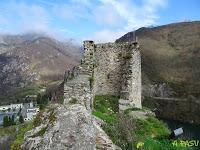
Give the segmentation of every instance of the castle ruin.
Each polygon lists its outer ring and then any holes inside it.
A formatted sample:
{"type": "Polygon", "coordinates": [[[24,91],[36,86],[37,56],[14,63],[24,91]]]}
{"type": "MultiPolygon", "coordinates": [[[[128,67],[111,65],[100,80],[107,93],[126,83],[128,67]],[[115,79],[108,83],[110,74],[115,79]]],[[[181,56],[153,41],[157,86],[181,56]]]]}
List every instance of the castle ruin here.
{"type": "Polygon", "coordinates": [[[138,42],[114,43],[96,44],[92,41],[84,41],[84,53],[80,65],[74,68],[66,74],[64,89],[64,95],[65,99],[64,103],[67,104],[74,100],[83,105],[89,110],[93,109],[92,108],[93,99],[95,95],[113,95],[119,97],[119,110],[122,111],[128,108],[134,107],[141,108],[141,59],[138,42]]]}

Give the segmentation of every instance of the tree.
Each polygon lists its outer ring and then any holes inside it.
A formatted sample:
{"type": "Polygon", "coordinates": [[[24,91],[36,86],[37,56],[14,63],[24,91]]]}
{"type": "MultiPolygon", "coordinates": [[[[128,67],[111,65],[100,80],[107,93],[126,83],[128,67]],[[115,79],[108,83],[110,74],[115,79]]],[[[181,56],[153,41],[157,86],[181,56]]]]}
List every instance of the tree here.
{"type": "Polygon", "coordinates": [[[22,115],[20,115],[19,120],[20,123],[24,123],[24,119],[22,115]]]}
{"type": "Polygon", "coordinates": [[[18,110],[17,116],[19,116],[21,114],[22,108],[20,106],[19,112],[18,110]]]}
{"type": "Polygon", "coordinates": [[[3,127],[5,127],[9,126],[9,117],[8,116],[4,116],[3,121],[3,127]]]}
{"type": "Polygon", "coordinates": [[[15,125],[15,115],[13,113],[11,120],[11,125],[15,125]]]}
{"type": "Polygon", "coordinates": [[[41,96],[40,92],[37,96],[36,101],[37,101],[37,105],[40,105],[41,103],[41,96]]]}
{"type": "Polygon", "coordinates": [[[11,126],[12,124],[12,119],[10,115],[9,118],[8,125],[11,126]]]}

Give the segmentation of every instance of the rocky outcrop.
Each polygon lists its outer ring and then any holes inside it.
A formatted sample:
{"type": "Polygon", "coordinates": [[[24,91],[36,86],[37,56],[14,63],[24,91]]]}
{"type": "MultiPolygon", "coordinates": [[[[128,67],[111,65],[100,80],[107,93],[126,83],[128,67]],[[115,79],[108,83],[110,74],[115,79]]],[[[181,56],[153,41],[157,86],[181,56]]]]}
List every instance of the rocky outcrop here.
{"type": "Polygon", "coordinates": [[[101,128],[98,122],[93,117],[89,111],[83,106],[79,104],[74,104],[66,106],[62,105],[57,105],[54,111],[56,118],[54,122],[50,122],[50,112],[46,111],[43,116],[43,122],[41,125],[26,133],[25,137],[25,141],[23,145],[22,144],[22,149],[27,150],[33,149],[42,150],[61,150],[65,149],[70,150],[89,150],[102,149],[111,150],[118,149],[112,142],[109,138],[101,128]],[[44,134],[42,135],[37,134],[44,128],[46,129],[44,134]]]}

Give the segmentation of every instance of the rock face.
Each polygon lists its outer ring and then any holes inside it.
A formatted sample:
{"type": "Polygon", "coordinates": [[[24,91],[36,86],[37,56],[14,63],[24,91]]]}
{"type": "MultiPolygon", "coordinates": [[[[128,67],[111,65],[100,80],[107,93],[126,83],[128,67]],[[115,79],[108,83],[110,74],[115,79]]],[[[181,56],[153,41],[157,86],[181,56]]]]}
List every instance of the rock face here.
{"type": "Polygon", "coordinates": [[[56,106],[55,111],[56,120],[51,124],[48,118],[49,114],[45,112],[43,124],[36,128],[26,133],[25,141],[23,145],[22,144],[22,149],[27,150],[33,149],[42,150],[66,150],[64,149],[71,150],[94,150],[99,148],[111,150],[117,149],[112,143],[111,141],[105,133],[100,127],[100,126],[96,120],[91,114],[85,107],[79,104],[75,104],[71,105],[63,106],[65,105],[56,106]],[[41,136],[33,136],[44,127],[46,127],[46,132],[41,136]]]}

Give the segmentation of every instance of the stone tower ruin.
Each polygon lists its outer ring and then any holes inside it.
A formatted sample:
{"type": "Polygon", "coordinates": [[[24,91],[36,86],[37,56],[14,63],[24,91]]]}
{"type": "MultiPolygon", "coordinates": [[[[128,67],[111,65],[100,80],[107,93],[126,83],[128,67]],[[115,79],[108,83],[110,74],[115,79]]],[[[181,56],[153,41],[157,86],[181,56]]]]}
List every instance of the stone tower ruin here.
{"type": "Polygon", "coordinates": [[[84,90],[79,89],[79,94],[72,93],[75,89],[70,91],[67,81],[64,89],[65,93],[65,103],[69,102],[69,96],[66,95],[69,93],[77,99],[81,99],[81,103],[85,100],[84,104],[87,104],[86,108],[92,107],[93,99],[95,95],[110,95],[119,96],[119,110],[122,111],[128,108],[134,107],[141,108],[141,58],[138,43],[136,42],[116,43],[96,44],[92,41],[84,41],[84,53],[79,66],[75,67],[74,71],[69,76],[74,76],[75,80],[84,81],[78,78],[83,78],[85,82],[89,82],[84,84],[86,86],[84,90]],[[87,77],[91,80],[86,80],[87,77]]]}

